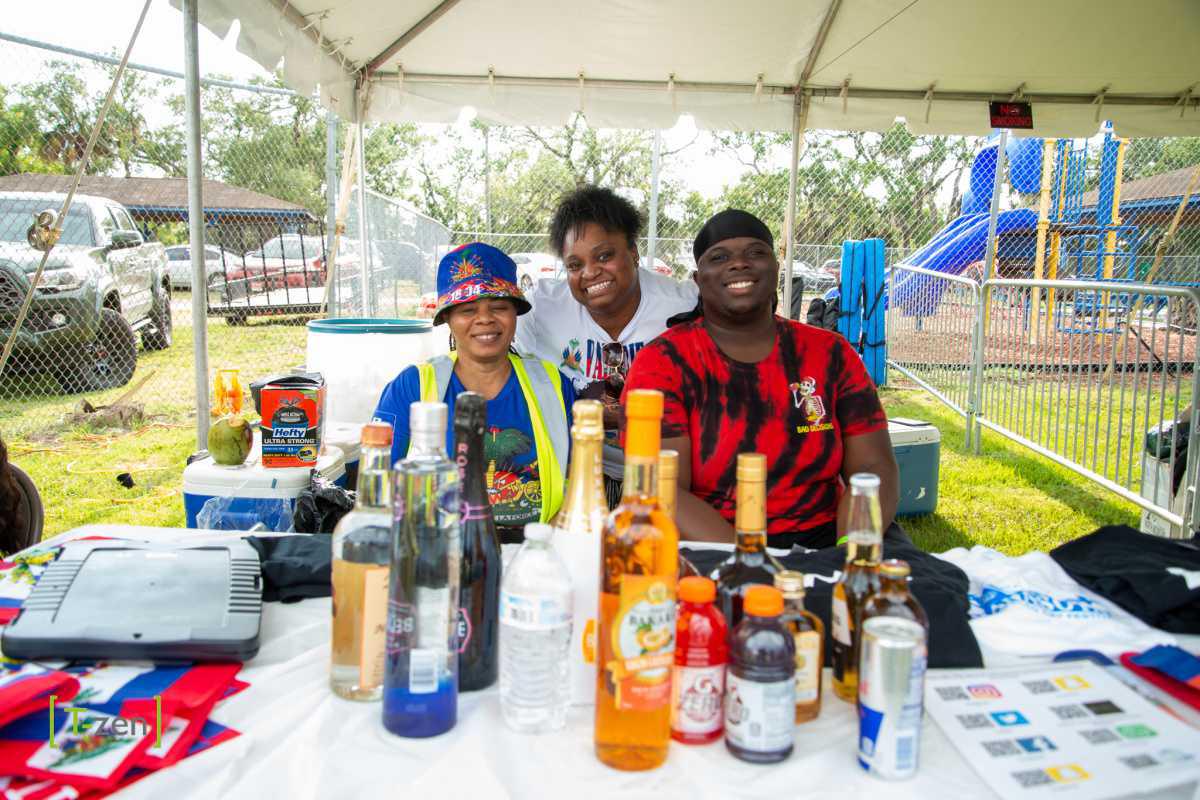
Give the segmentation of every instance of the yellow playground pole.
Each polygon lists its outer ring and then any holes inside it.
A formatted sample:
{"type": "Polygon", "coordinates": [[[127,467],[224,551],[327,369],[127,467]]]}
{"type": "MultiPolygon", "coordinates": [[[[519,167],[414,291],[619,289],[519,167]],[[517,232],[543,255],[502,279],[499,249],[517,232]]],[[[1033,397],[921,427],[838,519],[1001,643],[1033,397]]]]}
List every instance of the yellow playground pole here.
{"type": "MultiPolygon", "coordinates": [[[[1051,200],[1051,189],[1054,148],[1054,139],[1048,138],[1043,141],[1043,153],[1041,169],[1041,178],[1035,259],[1035,280],[1043,280],[1046,252],[1046,242],[1049,225],[1049,212],[1051,200]]],[[[1038,341],[1038,329],[1041,324],[1041,310],[1042,288],[1035,289],[1031,306],[1032,318],[1030,328],[1030,342],[1038,341]]]]}
{"type": "MultiPolygon", "coordinates": [[[[1047,278],[1052,281],[1057,280],[1058,265],[1060,257],[1061,233],[1057,231],[1052,231],[1049,237],[1049,250],[1047,258],[1047,278]]],[[[1058,201],[1055,205],[1055,216],[1057,217],[1061,214],[1065,201],[1065,190],[1070,158],[1070,146],[1065,149],[1061,166],[1058,201]]],[[[1056,295],[1056,291],[1052,288],[1048,291],[1047,302],[1047,325],[1052,327],[1056,295]]]]}
{"type": "MultiPolygon", "coordinates": [[[[1121,191],[1124,155],[1128,139],[1118,139],[1118,148],[1116,161],[1110,223],[1114,226],[1120,224],[1119,209],[1121,191]]],[[[1103,260],[1103,277],[1105,281],[1110,281],[1113,277],[1117,232],[1113,230],[1108,232],[1105,237],[1105,254],[1103,260]]],[[[1102,297],[1100,330],[1105,331],[1108,327],[1108,317],[1109,293],[1105,292],[1102,297]]]]}

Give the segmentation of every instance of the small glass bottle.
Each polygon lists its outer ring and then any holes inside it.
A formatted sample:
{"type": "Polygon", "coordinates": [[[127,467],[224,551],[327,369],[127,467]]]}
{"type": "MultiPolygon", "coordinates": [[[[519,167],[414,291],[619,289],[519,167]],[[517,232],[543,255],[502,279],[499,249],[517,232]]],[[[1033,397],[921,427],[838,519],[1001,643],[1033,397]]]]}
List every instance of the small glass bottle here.
{"type": "Polygon", "coordinates": [[[712,576],[718,585],[719,607],[726,619],[731,635],[742,616],[743,593],[753,584],[772,585],[774,574],[779,571],[779,566],[767,552],[766,489],[765,485],[767,470],[765,455],[757,453],[740,453],[737,459],[736,473],[737,477],[735,531],[735,550],[731,558],[720,565],[712,576]]]}
{"type": "Polygon", "coordinates": [[[851,476],[846,559],[841,578],[833,587],[831,610],[833,683],[835,694],[846,702],[857,702],[857,673],[860,648],[860,614],[862,602],[879,588],[878,568],[882,551],[882,535],[881,514],[878,495],[880,482],[878,476],[868,473],[857,473],[851,476]]]}
{"type": "Polygon", "coordinates": [[[783,622],[791,634],[795,645],[795,723],[803,723],[816,718],[820,714],[824,650],[824,625],[818,617],[805,609],[804,600],[805,595],[804,574],[793,571],[781,571],[775,575],[775,586],[782,592],[784,600],[783,622]]]}
{"type": "Polygon", "coordinates": [[[688,744],[703,744],[715,741],[723,735],[722,702],[728,653],[725,619],[713,604],[716,594],[715,584],[708,578],[693,576],[680,579],[676,632],[676,643],[671,724],[672,739],[688,744]]]}
{"type": "Polygon", "coordinates": [[[417,402],[410,405],[411,444],[408,457],[396,464],[392,556],[391,560],[383,715],[384,726],[390,733],[414,739],[435,736],[454,728],[457,718],[458,681],[457,630],[461,548],[459,534],[461,503],[457,466],[445,454],[448,413],[446,404],[417,402]]]}
{"type": "Polygon", "coordinates": [[[879,568],[880,588],[863,602],[861,614],[862,620],[878,616],[886,616],[906,618],[919,624],[928,632],[929,625],[926,612],[909,590],[908,585],[911,569],[907,562],[899,559],[888,559],[881,563],[879,568]]]}
{"type": "Polygon", "coordinates": [[[364,426],[361,433],[361,454],[354,509],[340,519],[332,534],[332,600],[331,687],[335,694],[347,699],[366,701],[379,700],[382,695],[388,606],[388,575],[390,560],[392,512],[391,459],[392,427],[387,423],[373,422],[364,426]]]}
{"type": "Polygon", "coordinates": [[[792,637],[780,618],[784,607],[782,594],[771,586],[753,585],[746,590],[743,602],[744,617],[733,633],[726,679],[725,710],[726,747],[737,758],[754,763],[774,763],[786,759],[793,751],[795,650],[792,637]]]}

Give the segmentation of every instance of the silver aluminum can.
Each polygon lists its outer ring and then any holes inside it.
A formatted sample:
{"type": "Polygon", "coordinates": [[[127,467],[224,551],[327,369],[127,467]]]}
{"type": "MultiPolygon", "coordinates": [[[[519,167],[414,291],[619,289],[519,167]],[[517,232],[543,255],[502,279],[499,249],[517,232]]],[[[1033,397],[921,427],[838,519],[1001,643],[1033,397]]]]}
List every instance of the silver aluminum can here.
{"type": "Polygon", "coordinates": [[[870,774],[889,780],[907,779],[916,773],[923,708],[923,696],[926,665],[926,631],[920,624],[905,618],[881,616],[865,620],[862,626],[861,654],[858,679],[858,708],[860,720],[859,763],[870,774]]]}

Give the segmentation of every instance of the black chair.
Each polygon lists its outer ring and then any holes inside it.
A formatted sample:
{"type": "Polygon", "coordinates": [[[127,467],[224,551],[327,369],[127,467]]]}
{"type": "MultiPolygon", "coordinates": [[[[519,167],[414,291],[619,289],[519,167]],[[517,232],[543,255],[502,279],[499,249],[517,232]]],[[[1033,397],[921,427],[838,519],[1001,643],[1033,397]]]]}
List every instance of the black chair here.
{"type": "Polygon", "coordinates": [[[24,529],[16,532],[15,542],[17,550],[25,549],[39,542],[42,538],[44,519],[44,508],[38,491],[29,475],[15,465],[10,463],[9,468],[19,492],[19,517],[25,521],[24,529]]]}

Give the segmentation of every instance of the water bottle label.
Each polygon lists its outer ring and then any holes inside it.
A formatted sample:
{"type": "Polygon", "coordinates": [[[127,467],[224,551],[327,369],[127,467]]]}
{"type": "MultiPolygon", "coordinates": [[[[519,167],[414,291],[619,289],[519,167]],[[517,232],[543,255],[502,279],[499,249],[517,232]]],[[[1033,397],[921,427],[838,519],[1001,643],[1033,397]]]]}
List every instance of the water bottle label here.
{"type": "Polygon", "coordinates": [[[409,692],[413,694],[426,694],[436,692],[438,684],[438,651],[422,649],[415,649],[410,652],[409,677],[409,692]]]}
{"type": "Polygon", "coordinates": [[[500,622],[519,629],[535,631],[555,629],[571,622],[571,611],[557,598],[526,595],[502,591],[500,599],[500,622]]]}
{"type": "Polygon", "coordinates": [[[692,734],[709,734],[722,728],[722,700],[725,678],[725,664],[706,667],[690,667],[675,665],[674,670],[673,685],[674,701],[672,707],[671,727],[678,732],[692,734]]]}
{"type": "Polygon", "coordinates": [[[768,753],[784,750],[792,744],[794,724],[794,681],[790,679],[776,682],[758,682],[740,678],[730,670],[727,676],[725,700],[725,734],[728,740],[745,750],[768,753]]]}

